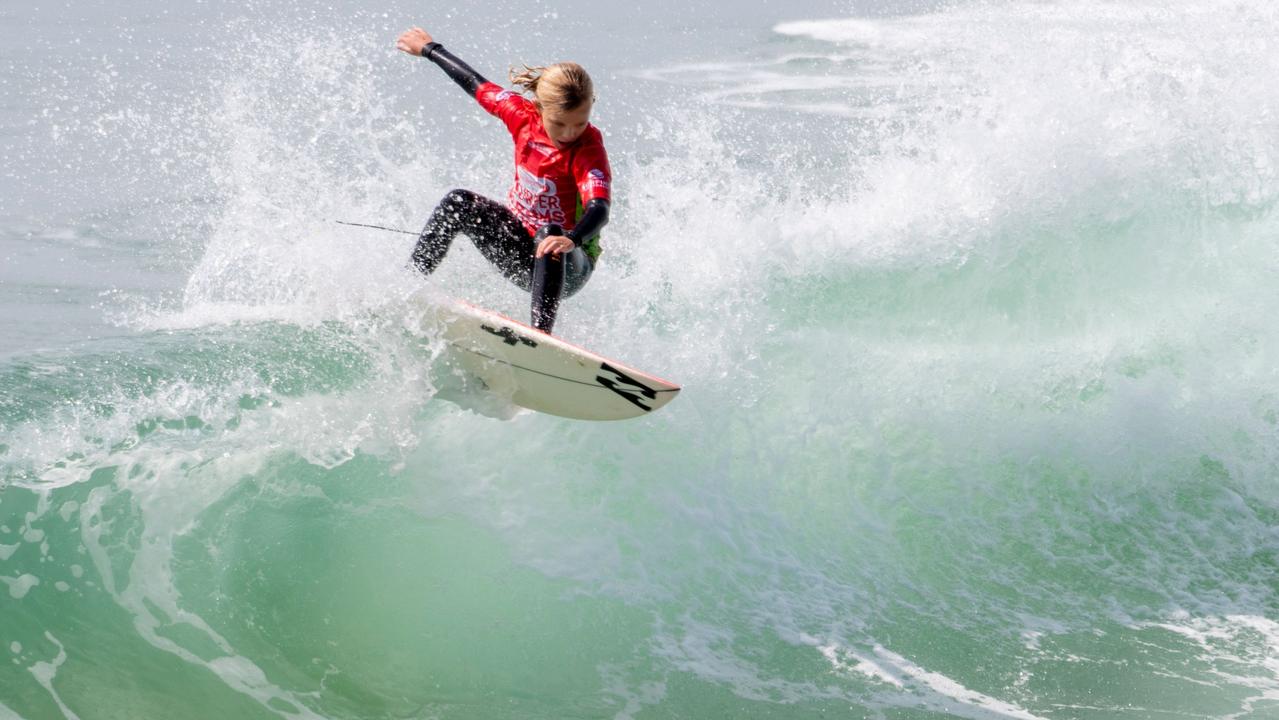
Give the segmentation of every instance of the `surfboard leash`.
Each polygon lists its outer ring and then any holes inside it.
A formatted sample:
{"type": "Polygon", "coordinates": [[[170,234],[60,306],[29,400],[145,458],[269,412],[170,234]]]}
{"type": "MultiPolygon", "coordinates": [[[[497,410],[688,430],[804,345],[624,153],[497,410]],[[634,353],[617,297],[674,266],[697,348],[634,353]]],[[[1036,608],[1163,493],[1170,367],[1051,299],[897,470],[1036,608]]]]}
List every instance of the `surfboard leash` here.
{"type": "Polygon", "coordinates": [[[394,228],[377,225],[334,220],[335,223],[341,224],[349,226],[369,228],[405,234],[416,235],[420,233],[394,228]]]}

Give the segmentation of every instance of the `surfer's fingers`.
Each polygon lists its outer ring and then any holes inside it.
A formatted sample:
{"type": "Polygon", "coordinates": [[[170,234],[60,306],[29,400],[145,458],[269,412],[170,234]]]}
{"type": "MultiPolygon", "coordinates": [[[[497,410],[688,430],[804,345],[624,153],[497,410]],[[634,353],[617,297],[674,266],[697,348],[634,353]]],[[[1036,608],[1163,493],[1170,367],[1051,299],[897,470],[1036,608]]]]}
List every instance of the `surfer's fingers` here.
{"type": "Polygon", "coordinates": [[[535,257],[539,258],[548,253],[556,254],[560,254],[569,250],[572,246],[572,242],[563,236],[549,236],[540,242],[535,253],[535,257]]]}

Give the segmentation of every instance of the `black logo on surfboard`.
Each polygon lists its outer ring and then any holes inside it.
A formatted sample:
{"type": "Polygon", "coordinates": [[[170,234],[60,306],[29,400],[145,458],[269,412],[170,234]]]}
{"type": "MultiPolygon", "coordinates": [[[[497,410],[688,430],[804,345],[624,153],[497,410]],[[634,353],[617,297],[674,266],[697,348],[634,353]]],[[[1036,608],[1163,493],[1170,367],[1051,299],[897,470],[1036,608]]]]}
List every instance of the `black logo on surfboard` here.
{"type": "Polygon", "coordinates": [[[643,399],[655,400],[658,392],[606,363],[601,363],[601,372],[611,376],[607,376],[603,374],[596,377],[596,381],[606,388],[619,395],[646,412],[653,410],[650,405],[646,405],[643,399]]]}
{"type": "Polygon", "coordinates": [[[504,343],[511,346],[521,343],[529,347],[537,347],[538,343],[517,333],[508,327],[503,327],[499,330],[488,325],[481,325],[481,329],[489,333],[502,338],[504,343]]]}

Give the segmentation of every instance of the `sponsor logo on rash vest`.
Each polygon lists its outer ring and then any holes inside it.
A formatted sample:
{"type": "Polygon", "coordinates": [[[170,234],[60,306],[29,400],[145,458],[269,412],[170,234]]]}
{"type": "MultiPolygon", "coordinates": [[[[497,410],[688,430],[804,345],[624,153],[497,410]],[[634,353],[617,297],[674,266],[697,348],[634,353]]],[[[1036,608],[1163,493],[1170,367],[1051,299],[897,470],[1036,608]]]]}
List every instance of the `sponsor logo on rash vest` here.
{"type": "Polygon", "coordinates": [[[550,223],[565,224],[567,216],[561,205],[557,192],[557,186],[552,179],[535,176],[523,167],[518,165],[515,185],[511,188],[508,198],[510,207],[520,220],[527,225],[541,226],[550,223]]]}
{"type": "Polygon", "coordinates": [[[602,170],[597,169],[593,169],[588,172],[588,179],[586,183],[587,190],[600,189],[606,190],[610,188],[610,183],[602,170]]]}

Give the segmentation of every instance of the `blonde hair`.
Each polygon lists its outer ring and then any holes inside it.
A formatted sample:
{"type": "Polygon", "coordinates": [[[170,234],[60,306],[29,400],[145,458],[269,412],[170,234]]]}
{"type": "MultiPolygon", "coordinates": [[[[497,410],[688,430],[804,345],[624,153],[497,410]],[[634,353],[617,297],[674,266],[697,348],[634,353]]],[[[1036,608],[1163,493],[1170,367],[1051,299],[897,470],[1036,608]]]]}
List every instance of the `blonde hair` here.
{"type": "Polygon", "coordinates": [[[526,92],[532,92],[540,106],[562,112],[572,111],[587,103],[594,101],[593,83],[589,75],[580,65],[570,62],[562,62],[543,67],[530,67],[525,64],[522,72],[512,67],[509,74],[510,83],[526,92]]]}

